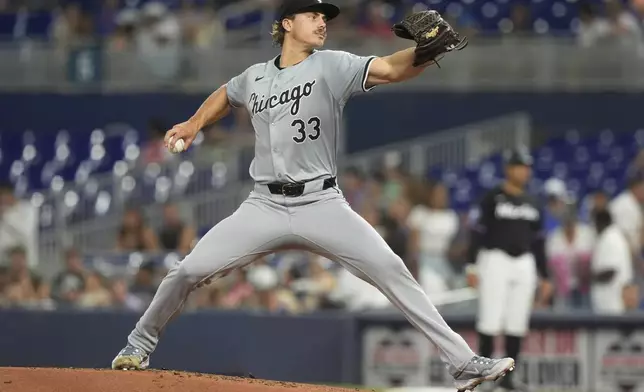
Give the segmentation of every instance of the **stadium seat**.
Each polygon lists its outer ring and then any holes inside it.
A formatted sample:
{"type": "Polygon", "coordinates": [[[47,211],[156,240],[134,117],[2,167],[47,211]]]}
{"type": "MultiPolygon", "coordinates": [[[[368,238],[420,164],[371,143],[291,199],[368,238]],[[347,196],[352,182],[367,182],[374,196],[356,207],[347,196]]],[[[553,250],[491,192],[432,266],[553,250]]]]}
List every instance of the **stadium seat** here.
{"type": "MultiPolygon", "coordinates": [[[[644,143],[644,130],[637,130],[630,132],[616,132],[612,130],[602,130],[592,137],[582,138],[576,130],[569,130],[562,137],[549,140],[543,145],[532,151],[535,161],[533,169],[533,179],[529,185],[531,192],[542,193],[542,183],[553,176],[564,180],[571,195],[577,200],[583,200],[587,193],[602,189],[612,196],[625,186],[628,165],[640,151],[644,143]]],[[[435,166],[428,169],[428,178],[443,181],[450,191],[454,205],[451,207],[464,211],[468,209],[468,203],[475,200],[483,190],[495,185],[502,178],[501,155],[497,154],[474,166],[464,168],[459,171],[435,166]]]]}

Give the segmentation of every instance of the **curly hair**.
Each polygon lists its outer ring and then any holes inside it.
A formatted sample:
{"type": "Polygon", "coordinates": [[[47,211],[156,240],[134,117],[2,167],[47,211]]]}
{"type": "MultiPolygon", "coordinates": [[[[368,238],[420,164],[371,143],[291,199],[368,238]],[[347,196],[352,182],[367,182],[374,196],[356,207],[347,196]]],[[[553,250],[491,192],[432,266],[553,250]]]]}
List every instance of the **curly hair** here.
{"type": "MultiPolygon", "coordinates": [[[[284,42],[286,31],[283,26],[282,21],[277,20],[273,22],[271,34],[273,43],[276,46],[281,47],[284,42]]],[[[293,20],[295,16],[288,16],[284,18],[293,20]]]]}

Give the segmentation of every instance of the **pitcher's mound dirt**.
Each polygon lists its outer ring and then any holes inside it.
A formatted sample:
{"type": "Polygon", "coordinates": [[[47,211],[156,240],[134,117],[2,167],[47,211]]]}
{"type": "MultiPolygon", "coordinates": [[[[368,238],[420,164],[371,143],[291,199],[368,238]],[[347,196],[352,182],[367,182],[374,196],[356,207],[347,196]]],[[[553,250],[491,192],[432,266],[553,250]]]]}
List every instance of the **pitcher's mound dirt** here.
{"type": "Polygon", "coordinates": [[[227,377],[194,373],[150,370],[139,372],[108,370],[77,369],[33,368],[0,368],[0,391],[5,392],[150,392],[154,391],[171,392],[287,392],[348,392],[353,390],[331,387],[252,379],[227,377]]]}

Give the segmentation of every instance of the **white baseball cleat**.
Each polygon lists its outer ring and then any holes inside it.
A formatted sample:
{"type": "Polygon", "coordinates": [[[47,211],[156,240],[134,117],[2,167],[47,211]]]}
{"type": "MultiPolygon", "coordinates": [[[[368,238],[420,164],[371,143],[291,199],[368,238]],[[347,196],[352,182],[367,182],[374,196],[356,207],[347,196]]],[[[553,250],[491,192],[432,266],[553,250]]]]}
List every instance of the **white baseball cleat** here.
{"type": "Polygon", "coordinates": [[[486,381],[495,381],[504,376],[515,368],[515,362],[513,358],[492,359],[484,357],[475,356],[458,375],[454,376],[454,384],[458,392],[472,392],[477,386],[486,381]]]}
{"type": "Polygon", "coordinates": [[[112,362],[112,369],[117,370],[145,370],[149,365],[149,355],[143,350],[129,344],[119,352],[112,362]]]}

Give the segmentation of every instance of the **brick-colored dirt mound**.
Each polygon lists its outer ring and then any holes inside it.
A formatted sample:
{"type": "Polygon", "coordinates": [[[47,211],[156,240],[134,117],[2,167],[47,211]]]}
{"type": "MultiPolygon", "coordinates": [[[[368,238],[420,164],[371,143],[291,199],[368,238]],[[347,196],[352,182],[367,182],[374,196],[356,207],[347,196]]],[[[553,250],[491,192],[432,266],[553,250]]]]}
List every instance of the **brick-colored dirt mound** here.
{"type": "Polygon", "coordinates": [[[138,372],[107,370],[76,369],[32,368],[0,368],[0,391],[5,392],[150,392],[154,391],[171,392],[287,392],[348,392],[352,390],[339,388],[253,379],[227,377],[203,374],[153,370],[138,372]]]}

